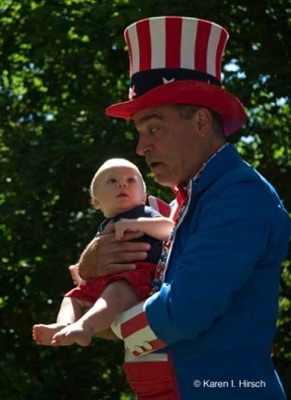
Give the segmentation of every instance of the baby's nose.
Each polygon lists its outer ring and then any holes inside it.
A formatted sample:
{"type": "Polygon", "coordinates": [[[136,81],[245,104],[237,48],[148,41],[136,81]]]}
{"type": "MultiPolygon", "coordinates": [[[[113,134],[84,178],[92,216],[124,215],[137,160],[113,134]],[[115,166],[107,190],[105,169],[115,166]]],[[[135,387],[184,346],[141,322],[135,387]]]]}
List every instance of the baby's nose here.
{"type": "Polygon", "coordinates": [[[118,186],[121,187],[126,187],[127,186],[127,182],[125,180],[121,180],[120,182],[119,180],[118,186]]]}

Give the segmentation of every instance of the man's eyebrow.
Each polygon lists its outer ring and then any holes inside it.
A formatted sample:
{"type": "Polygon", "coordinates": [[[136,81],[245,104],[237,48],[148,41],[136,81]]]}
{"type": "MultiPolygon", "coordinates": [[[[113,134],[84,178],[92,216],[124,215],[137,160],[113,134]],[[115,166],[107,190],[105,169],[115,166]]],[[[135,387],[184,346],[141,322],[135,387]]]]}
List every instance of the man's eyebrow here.
{"type": "Polygon", "coordinates": [[[153,119],[157,119],[162,121],[165,119],[159,114],[154,113],[149,115],[148,115],[138,120],[135,124],[136,128],[140,127],[146,123],[150,120],[153,119]]]}

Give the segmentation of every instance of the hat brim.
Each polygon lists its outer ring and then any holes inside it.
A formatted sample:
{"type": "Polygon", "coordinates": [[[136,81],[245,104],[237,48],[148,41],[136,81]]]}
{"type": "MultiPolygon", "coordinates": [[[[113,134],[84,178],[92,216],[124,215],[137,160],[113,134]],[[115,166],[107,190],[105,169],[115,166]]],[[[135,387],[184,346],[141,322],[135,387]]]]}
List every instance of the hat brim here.
{"type": "Polygon", "coordinates": [[[108,116],[127,119],[132,119],[136,113],[145,109],[168,104],[176,104],[199,105],[213,110],[221,116],[225,134],[228,136],[238,130],[244,123],[246,119],[244,108],[240,101],[230,93],[218,86],[208,83],[190,80],[182,80],[169,83],[159,86],[132,100],[115,104],[108,107],[104,113],[108,116]]]}

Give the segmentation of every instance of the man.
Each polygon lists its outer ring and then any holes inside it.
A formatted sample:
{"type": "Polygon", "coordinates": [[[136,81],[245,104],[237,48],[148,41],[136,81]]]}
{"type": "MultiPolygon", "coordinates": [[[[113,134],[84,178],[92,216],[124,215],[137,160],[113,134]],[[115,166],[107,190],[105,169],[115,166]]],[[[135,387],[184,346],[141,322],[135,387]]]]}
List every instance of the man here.
{"type": "MultiPolygon", "coordinates": [[[[151,297],[122,314],[112,327],[116,335],[124,339],[127,352],[124,366],[129,383],[139,399],[260,400],[282,400],[285,396],[270,356],[278,309],[280,266],[286,255],[290,232],[290,222],[287,213],[272,186],[252,168],[242,160],[234,147],[227,142],[227,137],[239,129],[245,120],[245,112],[239,100],[220,86],[220,67],[222,55],[228,36],[226,30],[211,22],[193,18],[175,17],[159,17],[139,21],[126,29],[125,35],[129,50],[131,75],[130,100],[110,107],[105,112],[109,116],[133,119],[139,135],[137,153],[143,156],[160,185],[171,186],[178,196],[173,215],[176,225],[173,236],[166,245],[157,269],[151,297]]],[[[81,256],[80,273],[84,278],[130,268],[133,260],[143,258],[147,247],[127,242],[117,243],[109,232],[101,241],[92,243],[91,250],[81,256]]]]}

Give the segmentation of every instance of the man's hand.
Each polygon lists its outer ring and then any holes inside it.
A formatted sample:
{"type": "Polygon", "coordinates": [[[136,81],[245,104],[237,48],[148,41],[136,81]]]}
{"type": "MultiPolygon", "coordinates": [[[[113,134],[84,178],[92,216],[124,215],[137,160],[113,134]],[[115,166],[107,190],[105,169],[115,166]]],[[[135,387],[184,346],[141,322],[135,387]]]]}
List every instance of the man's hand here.
{"type": "Polygon", "coordinates": [[[90,242],[85,249],[82,254],[79,261],[79,273],[82,279],[87,279],[95,277],[99,277],[113,274],[135,269],[135,262],[142,261],[147,258],[147,251],[151,248],[148,243],[128,241],[143,236],[143,233],[139,232],[135,233],[125,233],[124,237],[120,240],[115,239],[114,224],[109,224],[104,231],[90,242]]]}
{"type": "Polygon", "coordinates": [[[85,281],[80,277],[78,268],[78,264],[74,264],[74,265],[69,266],[69,271],[71,275],[73,282],[76,286],[81,285],[81,286],[86,284],[86,281],[85,281]]]}

